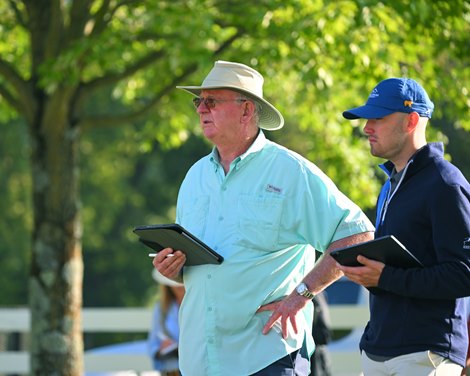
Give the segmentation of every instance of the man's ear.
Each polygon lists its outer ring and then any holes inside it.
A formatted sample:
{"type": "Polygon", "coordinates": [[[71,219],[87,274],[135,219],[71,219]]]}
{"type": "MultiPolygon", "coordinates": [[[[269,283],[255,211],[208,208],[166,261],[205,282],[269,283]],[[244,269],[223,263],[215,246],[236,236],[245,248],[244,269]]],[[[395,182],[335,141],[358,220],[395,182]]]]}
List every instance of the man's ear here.
{"type": "Polygon", "coordinates": [[[245,105],[244,110],[244,115],[247,115],[253,113],[255,109],[255,105],[251,102],[249,101],[244,102],[245,105]]]}
{"type": "Polygon", "coordinates": [[[407,127],[407,131],[411,133],[412,132],[415,130],[419,122],[420,117],[418,113],[417,112],[413,112],[409,114],[407,118],[408,120],[407,127]]]}
{"type": "Polygon", "coordinates": [[[247,101],[243,103],[243,117],[250,117],[250,119],[253,115],[255,110],[255,106],[252,102],[248,101],[247,101]]]}

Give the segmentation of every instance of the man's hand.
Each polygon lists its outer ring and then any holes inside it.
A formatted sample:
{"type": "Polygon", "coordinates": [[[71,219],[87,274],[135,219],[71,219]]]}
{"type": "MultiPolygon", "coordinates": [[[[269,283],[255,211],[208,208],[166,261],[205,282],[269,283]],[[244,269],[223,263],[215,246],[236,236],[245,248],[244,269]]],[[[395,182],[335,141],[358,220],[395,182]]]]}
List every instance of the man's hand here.
{"type": "MultiPolygon", "coordinates": [[[[330,244],[327,254],[318,261],[313,269],[303,280],[309,287],[310,291],[314,293],[318,293],[335,281],[340,278],[342,274],[336,262],[332,257],[328,255],[329,251],[340,248],[363,242],[373,239],[373,232],[365,232],[346,237],[338,240],[330,244]]],[[[271,311],[273,312],[269,319],[263,328],[263,334],[267,334],[279,319],[283,338],[287,338],[288,329],[288,325],[292,325],[294,332],[298,332],[296,316],[311,300],[299,295],[295,291],[283,300],[267,304],[259,308],[257,312],[266,311],[271,311]]],[[[377,276],[377,281],[383,267],[383,263],[377,276]]]]}
{"type": "Polygon", "coordinates": [[[259,308],[256,312],[267,311],[274,311],[263,328],[262,334],[267,334],[274,325],[276,321],[280,320],[283,338],[286,339],[288,335],[288,325],[291,325],[296,334],[298,331],[296,317],[299,312],[307,305],[310,300],[302,296],[298,295],[294,292],[282,300],[264,305],[259,308]]]}
{"type": "Polygon", "coordinates": [[[379,282],[382,271],[385,266],[386,265],[381,262],[369,259],[363,256],[359,255],[356,260],[364,266],[350,267],[344,266],[337,264],[338,268],[346,275],[346,277],[352,281],[365,287],[377,287],[379,282]]]}
{"type": "Polygon", "coordinates": [[[178,250],[174,252],[172,248],[165,248],[157,253],[157,254],[153,260],[153,264],[156,269],[164,276],[171,279],[179,279],[180,273],[183,266],[186,261],[186,257],[184,253],[178,250]]]}

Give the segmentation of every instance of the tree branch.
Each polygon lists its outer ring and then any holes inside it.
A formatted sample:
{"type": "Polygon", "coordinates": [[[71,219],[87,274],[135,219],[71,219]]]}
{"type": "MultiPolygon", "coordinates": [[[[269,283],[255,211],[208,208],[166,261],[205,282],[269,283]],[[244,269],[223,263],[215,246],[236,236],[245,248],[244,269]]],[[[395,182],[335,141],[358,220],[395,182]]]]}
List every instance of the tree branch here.
{"type": "Polygon", "coordinates": [[[25,86],[25,82],[18,74],[12,65],[6,61],[1,58],[0,59],[0,75],[4,77],[6,81],[8,81],[15,89],[18,93],[20,93],[24,91],[25,86]]]}
{"type": "Polygon", "coordinates": [[[26,28],[26,22],[22,14],[17,5],[17,1],[11,0],[9,0],[9,3],[10,7],[15,15],[18,24],[25,28],[26,28]]]}
{"type": "MultiPolygon", "coordinates": [[[[125,114],[92,116],[81,119],[78,124],[84,131],[91,128],[100,127],[113,127],[131,123],[141,119],[152,111],[159,103],[161,99],[170,92],[187,77],[196,71],[198,67],[197,64],[192,64],[184,70],[182,74],[174,78],[171,83],[167,85],[144,106],[137,111],[129,112],[125,114]]],[[[212,54],[215,57],[231,46],[235,40],[236,40],[244,34],[243,30],[239,29],[234,35],[221,44],[217,50],[212,54]]],[[[110,80],[105,83],[104,77],[101,82],[102,85],[113,83],[113,80],[107,79],[110,80]]],[[[119,81],[122,77],[118,78],[118,74],[114,76],[114,81],[119,81]]],[[[93,84],[97,86],[98,82],[93,84]]],[[[132,73],[137,70],[136,68],[132,73]]]]}
{"type": "Polygon", "coordinates": [[[1,94],[10,105],[17,110],[17,112],[24,115],[27,121],[30,121],[33,111],[33,107],[36,102],[34,97],[30,89],[30,85],[22,79],[13,67],[13,66],[6,61],[0,58],[0,74],[12,87],[15,92],[10,91],[4,86],[2,86],[1,94]]]}
{"type": "Polygon", "coordinates": [[[214,53],[214,57],[220,54],[225,50],[227,49],[233,44],[235,40],[241,37],[245,32],[243,29],[239,28],[235,34],[231,37],[227,39],[224,43],[222,43],[219,47],[214,53]]]}
{"type": "Polygon", "coordinates": [[[101,115],[86,117],[80,120],[77,125],[85,131],[92,128],[103,127],[113,127],[131,123],[141,119],[151,112],[159,103],[162,98],[173,90],[179,84],[187,78],[190,75],[196,71],[198,67],[197,64],[192,64],[184,70],[182,74],[172,80],[173,81],[161,89],[158,94],[151,98],[151,99],[147,104],[136,111],[115,115],[101,115]]]}
{"type": "Polygon", "coordinates": [[[103,30],[105,30],[109,20],[113,18],[111,13],[107,20],[105,19],[107,14],[109,10],[110,2],[110,0],[104,0],[100,7],[93,17],[95,21],[93,28],[90,35],[93,37],[94,36],[102,33],[103,30]]]}
{"type": "Polygon", "coordinates": [[[102,33],[106,28],[109,22],[113,17],[114,14],[122,7],[130,4],[136,6],[136,0],[123,0],[119,2],[112,8],[110,6],[110,0],[104,0],[100,8],[96,13],[95,17],[95,24],[92,31],[92,36],[98,35],[102,33]]]}
{"type": "Polygon", "coordinates": [[[90,19],[90,9],[92,4],[92,0],[84,0],[80,1],[73,1],[71,6],[70,13],[70,19],[69,36],[68,41],[72,41],[76,39],[80,39],[83,35],[87,23],[90,19]]]}
{"type": "Polygon", "coordinates": [[[22,112],[22,108],[19,102],[4,85],[0,85],[0,97],[3,97],[10,106],[16,110],[16,112],[20,113],[22,112]]]}
{"type": "Polygon", "coordinates": [[[30,37],[30,51],[32,67],[32,77],[39,77],[40,75],[37,71],[43,62],[47,61],[47,59],[54,59],[59,55],[62,48],[62,41],[64,29],[64,19],[61,7],[61,1],[57,0],[43,1],[27,0],[23,0],[27,10],[28,18],[27,25],[30,37]]]}
{"type": "Polygon", "coordinates": [[[82,84],[78,91],[76,99],[76,103],[79,108],[84,100],[93,92],[99,88],[115,84],[127,77],[129,77],[138,71],[152,64],[157,60],[165,56],[165,51],[153,51],[120,73],[110,74],[100,77],[87,83],[82,84]]]}

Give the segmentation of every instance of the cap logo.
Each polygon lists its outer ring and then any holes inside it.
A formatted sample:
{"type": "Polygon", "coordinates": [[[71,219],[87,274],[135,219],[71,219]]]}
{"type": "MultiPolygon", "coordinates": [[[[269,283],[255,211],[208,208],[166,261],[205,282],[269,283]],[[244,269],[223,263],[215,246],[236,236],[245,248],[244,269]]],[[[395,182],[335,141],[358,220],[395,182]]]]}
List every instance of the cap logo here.
{"type": "Polygon", "coordinates": [[[404,106],[406,107],[410,107],[411,109],[413,102],[414,101],[409,100],[405,100],[404,102],[404,106]]]}
{"type": "Polygon", "coordinates": [[[375,98],[379,96],[379,94],[377,88],[374,88],[369,97],[370,98],[375,98]]]}

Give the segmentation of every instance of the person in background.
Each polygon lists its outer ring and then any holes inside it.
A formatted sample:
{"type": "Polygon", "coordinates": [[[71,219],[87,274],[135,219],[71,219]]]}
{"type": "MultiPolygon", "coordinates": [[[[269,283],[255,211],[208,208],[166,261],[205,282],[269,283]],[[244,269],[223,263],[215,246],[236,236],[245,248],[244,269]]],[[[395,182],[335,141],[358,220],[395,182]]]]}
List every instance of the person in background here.
{"type": "Polygon", "coordinates": [[[332,333],[330,327],[330,319],[328,303],[327,301],[325,292],[320,292],[313,297],[314,312],[312,329],[312,333],[315,344],[315,350],[310,360],[311,376],[332,376],[331,359],[327,345],[331,341],[332,333]]]}
{"type": "Polygon", "coordinates": [[[179,310],[185,291],[183,284],[165,277],[153,268],[152,276],[159,285],[160,292],[159,298],[154,307],[151,325],[147,340],[149,355],[152,361],[154,369],[160,372],[161,376],[180,376],[178,364],[178,353],[179,331],[178,316],[179,310]]]}
{"type": "Polygon", "coordinates": [[[176,221],[225,258],[220,265],[185,266],[184,252],[167,248],[157,253],[152,263],[162,274],[170,278],[184,280],[186,291],[180,311],[180,369],[184,376],[255,376],[307,375],[310,371],[308,359],[314,348],[312,333],[312,297],[341,276],[332,256],[326,255],[315,265],[315,250],[322,252],[371,239],[374,228],[363,212],[337,188],[331,180],[315,165],[296,153],[268,140],[262,130],[278,130],[285,124],[281,113],[263,97],[263,76],[249,66],[235,62],[217,61],[200,86],[179,86],[194,96],[193,100],[203,135],[215,145],[211,153],[194,164],[183,181],[178,196],[176,221]]]}
{"type": "Polygon", "coordinates": [[[424,266],[405,269],[390,266],[358,255],[359,267],[339,267],[349,279],[370,289],[370,318],[360,342],[364,375],[432,375],[459,376],[465,363],[468,345],[467,318],[465,311],[465,297],[470,295],[470,185],[459,169],[444,159],[443,143],[427,143],[425,133],[427,124],[433,113],[434,105],[421,85],[414,80],[407,78],[390,78],[380,82],[372,91],[365,105],[345,111],[342,115],[347,119],[366,119],[364,131],[369,140],[371,155],[389,160],[381,166],[389,177],[378,198],[375,237],[394,235],[424,266]]]}

